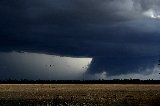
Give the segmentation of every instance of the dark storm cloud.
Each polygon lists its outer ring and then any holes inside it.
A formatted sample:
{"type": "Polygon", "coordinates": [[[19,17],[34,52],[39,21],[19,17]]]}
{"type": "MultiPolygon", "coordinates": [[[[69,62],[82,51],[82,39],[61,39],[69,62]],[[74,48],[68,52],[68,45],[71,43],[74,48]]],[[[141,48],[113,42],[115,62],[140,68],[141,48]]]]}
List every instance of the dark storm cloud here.
{"type": "MultiPolygon", "coordinates": [[[[93,72],[97,72],[104,70],[111,74],[116,74],[124,73],[130,70],[130,65],[134,70],[131,71],[133,72],[140,66],[138,65],[144,65],[145,59],[143,58],[149,57],[158,56],[160,52],[159,47],[159,40],[160,40],[158,27],[160,27],[160,23],[158,19],[150,19],[146,13],[150,10],[159,14],[159,6],[160,2],[157,0],[100,0],[102,1],[94,0],[26,0],[0,0],[0,15],[1,13],[0,22],[0,50],[3,51],[13,51],[11,50],[20,51],[37,52],[53,54],[69,56],[82,56],[93,57],[93,59],[90,70],[93,72]],[[114,60],[123,63],[117,65],[113,62],[114,60]],[[132,64],[136,61],[132,58],[136,56],[137,64],[133,65],[132,64]],[[113,64],[122,71],[118,71],[114,68],[113,64]],[[126,61],[121,61],[124,57],[126,61]],[[113,58],[112,60],[108,60],[108,58],[113,58]],[[123,66],[128,65],[125,67],[123,66]]],[[[149,63],[153,66],[154,62],[149,63]]]]}
{"type": "Polygon", "coordinates": [[[116,58],[112,57],[114,58],[104,57],[95,57],[92,61],[90,68],[88,69],[89,71],[89,73],[97,73],[97,72],[101,73],[106,71],[108,75],[117,75],[121,74],[136,73],[141,73],[148,69],[153,70],[155,65],[156,63],[157,65],[157,58],[155,57],[149,57],[133,58],[126,58],[118,57],[116,58]],[[115,71],[112,71],[113,70],[115,71]]]}

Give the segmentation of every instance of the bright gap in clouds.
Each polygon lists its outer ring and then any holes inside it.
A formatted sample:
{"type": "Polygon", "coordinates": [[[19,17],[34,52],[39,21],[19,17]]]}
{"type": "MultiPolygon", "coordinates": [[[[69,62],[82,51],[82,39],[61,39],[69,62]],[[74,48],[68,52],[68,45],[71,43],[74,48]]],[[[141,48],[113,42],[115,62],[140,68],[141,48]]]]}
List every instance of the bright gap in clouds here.
{"type": "Polygon", "coordinates": [[[147,10],[149,11],[144,12],[144,15],[150,18],[155,19],[160,19],[160,12],[158,12],[152,9],[147,10]]]}
{"type": "Polygon", "coordinates": [[[77,58],[67,57],[63,57],[52,55],[41,54],[35,53],[26,53],[28,52],[21,53],[15,52],[12,52],[8,53],[0,53],[0,76],[1,79],[9,79],[7,78],[16,79],[32,79],[59,80],[65,80],[82,79],[83,77],[83,73],[85,73],[92,59],[90,58],[77,58]]]}

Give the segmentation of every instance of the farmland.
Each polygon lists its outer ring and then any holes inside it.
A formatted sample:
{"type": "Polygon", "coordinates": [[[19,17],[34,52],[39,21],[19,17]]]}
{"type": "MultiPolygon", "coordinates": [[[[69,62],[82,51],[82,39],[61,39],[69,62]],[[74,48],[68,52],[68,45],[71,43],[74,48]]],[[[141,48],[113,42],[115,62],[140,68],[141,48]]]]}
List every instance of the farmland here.
{"type": "Polygon", "coordinates": [[[126,105],[135,106],[139,105],[140,106],[144,106],[159,105],[160,103],[160,85],[152,84],[1,84],[0,87],[0,105],[2,106],[17,105],[21,106],[26,105],[41,105],[45,106],[60,105],[86,105],[84,106],[93,105],[121,105],[125,106],[126,105]]]}

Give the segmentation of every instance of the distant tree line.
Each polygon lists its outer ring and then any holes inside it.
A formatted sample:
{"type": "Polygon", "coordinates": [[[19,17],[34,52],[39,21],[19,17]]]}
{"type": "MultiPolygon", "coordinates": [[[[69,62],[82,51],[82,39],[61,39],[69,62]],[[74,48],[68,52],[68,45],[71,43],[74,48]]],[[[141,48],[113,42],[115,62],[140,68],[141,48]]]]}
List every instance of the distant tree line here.
{"type": "Polygon", "coordinates": [[[7,79],[9,80],[0,80],[0,84],[160,84],[160,80],[153,80],[147,79],[149,80],[132,79],[122,79],[106,80],[102,80],[104,79],[100,80],[26,80],[28,79],[19,80],[13,79],[15,80],[11,79],[7,79]]]}

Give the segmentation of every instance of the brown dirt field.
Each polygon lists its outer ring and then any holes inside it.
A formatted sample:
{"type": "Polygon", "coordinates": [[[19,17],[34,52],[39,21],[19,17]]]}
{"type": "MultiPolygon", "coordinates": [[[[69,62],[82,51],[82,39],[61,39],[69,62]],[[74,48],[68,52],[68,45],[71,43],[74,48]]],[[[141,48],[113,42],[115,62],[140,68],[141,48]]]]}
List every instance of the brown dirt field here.
{"type": "Polygon", "coordinates": [[[1,84],[0,87],[0,105],[6,106],[17,105],[41,105],[45,106],[60,105],[83,105],[87,106],[98,105],[109,105],[120,106],[118,105],[127,106],[151,106],[156,105],[154,106],[160,105],[160,85],[148,84],[149,85],[141,84],[1,84]]]}

